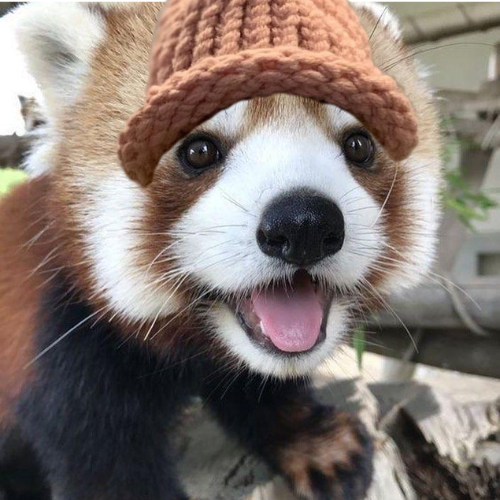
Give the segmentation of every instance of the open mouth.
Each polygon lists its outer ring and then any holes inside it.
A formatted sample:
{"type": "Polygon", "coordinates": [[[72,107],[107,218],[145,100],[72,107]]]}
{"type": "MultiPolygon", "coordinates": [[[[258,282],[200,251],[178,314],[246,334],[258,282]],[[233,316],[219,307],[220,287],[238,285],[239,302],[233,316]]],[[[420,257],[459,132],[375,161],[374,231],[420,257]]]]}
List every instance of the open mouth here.
{"type": "Polygon", "coordinates": [[[282,354],[295,355],[311,351],[324,340],[329,307],[331,303],[331,299],[326,292],[306,271],[301,270],[296,273],[290,283],[284,284],[274,283],[264,288],[255,290],[243,300],[230,304],[243,329],[251,340],[268,350],[282,354]]]}

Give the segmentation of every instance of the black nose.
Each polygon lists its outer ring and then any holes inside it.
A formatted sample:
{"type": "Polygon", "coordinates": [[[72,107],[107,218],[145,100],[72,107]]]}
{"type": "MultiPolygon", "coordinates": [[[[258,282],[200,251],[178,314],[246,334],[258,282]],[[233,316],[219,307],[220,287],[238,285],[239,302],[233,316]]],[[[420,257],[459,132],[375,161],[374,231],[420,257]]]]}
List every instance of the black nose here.
{"type": "Polygon", "coordinates": [[[258,243],[262,251],[268,255],[299,266],[306,266],[311,265],[339,251],[342,247],[344,240],[344,219],[342,213],[336,204],[326,198],[316,194],[301,191],[285,195],[272,202],[266,209],[261,220],[257,234],[258,243]]]}

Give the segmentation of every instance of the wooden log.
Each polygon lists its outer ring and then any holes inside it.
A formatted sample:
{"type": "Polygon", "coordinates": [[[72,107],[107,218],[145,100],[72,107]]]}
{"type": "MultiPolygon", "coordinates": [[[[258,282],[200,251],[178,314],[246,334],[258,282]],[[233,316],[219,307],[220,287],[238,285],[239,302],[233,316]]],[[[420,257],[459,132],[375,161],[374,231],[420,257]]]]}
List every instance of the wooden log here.
{"type": "Polygon", "coordinates": [[[390,433],[394,438],[401,453],[419,499],[432,500],[500,500],[500,456],[496,455],[500,445],[498,433],[500,429],[500,401],[478,402],[459,404],[448,396],[427,386],[419,386],[415,384],[378,384],[370,387],[375,395],[383,401],[381,405],[387,412],[399,400],[400,411],[396,418],[392,419],[393,424],[390,433]],[[485,447],[490,451],[490,455],[483,454],[485,447]]]}

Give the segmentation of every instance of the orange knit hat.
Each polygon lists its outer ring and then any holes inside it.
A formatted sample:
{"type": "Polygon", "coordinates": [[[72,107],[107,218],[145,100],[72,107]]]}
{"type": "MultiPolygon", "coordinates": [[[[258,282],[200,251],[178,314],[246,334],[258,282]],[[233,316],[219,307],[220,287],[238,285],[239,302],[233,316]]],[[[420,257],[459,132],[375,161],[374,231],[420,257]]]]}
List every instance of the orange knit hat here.
{"type": "Polygon", "coordinates": [[[146,104],[132,115],[119,138],[119,158],[128,176],[145,186],[151,182],[155,168],[164,153],[194,128],[218,112],[242,100],[282,93],[297,95],[336,105],[353,114],[367,127],[395,161],[408,156],[417,143],[417,121],[409,101],[392,78],[382,72],[372,63],[368,38],[355,13],[345,0],[169,0],[160,15],[150,59],[150,73],[146,104]]]}

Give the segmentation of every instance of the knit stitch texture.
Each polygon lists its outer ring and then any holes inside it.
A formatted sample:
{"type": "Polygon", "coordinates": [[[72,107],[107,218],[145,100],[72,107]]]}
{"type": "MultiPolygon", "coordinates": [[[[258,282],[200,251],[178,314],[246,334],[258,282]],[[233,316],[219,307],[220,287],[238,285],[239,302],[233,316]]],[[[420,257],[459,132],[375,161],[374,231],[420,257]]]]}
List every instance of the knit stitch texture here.
{"type": "Polygon", "coordinates": [[[150,59],[150,75],[145,105],[131,116],[119,138],[119,159],[128,176],[145,186],[152,181],[155,169],[163,154],[197,126],[219,112],[242,100],[282,93],[306,97],[338,106],[356,116],[376,138],[395,161],[405,159],[417,144],[417,121],[411,105],[394,80],[379,69],[372,63],[368,37],[347,0],[168,0],[159,18],[150,59]]]}

